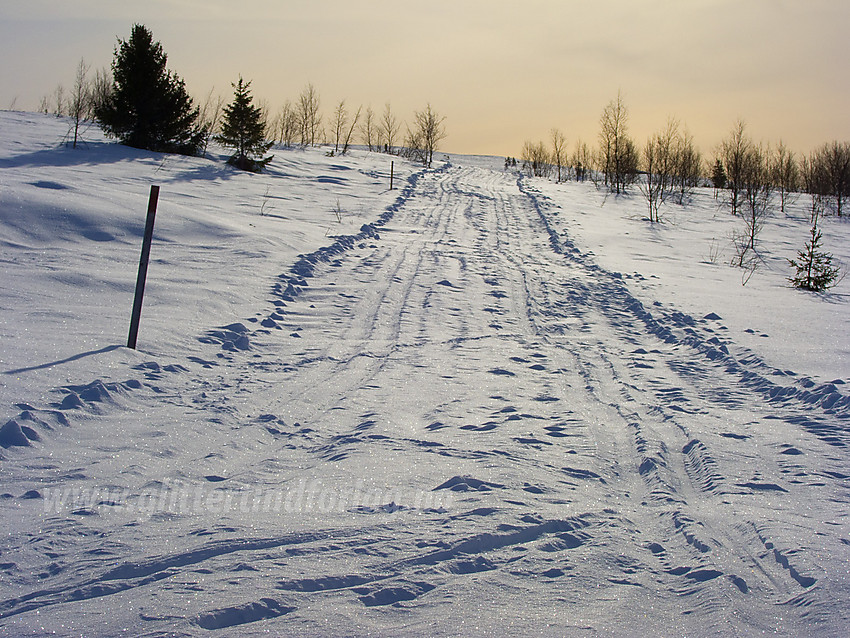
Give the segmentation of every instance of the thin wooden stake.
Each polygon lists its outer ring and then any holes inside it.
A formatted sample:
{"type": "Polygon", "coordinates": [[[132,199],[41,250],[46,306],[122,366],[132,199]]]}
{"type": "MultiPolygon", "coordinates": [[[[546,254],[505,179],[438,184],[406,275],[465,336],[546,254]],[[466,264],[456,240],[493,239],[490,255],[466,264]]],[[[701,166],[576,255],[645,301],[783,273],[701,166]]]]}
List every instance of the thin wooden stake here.
{"type": "Polygon", "coordinates": [[[136,346],[139,326],[151,245],[159,191],[159,186],[151,185],[144,236],[135,291],[135,295],[127,347],[135,350],[136,346]]]}
{"type": "Polygon", "coordinates": [[[394,168],[394,161],[391,161],[390,185],[390,190],[393,190],[393,186],[394,168]]]}

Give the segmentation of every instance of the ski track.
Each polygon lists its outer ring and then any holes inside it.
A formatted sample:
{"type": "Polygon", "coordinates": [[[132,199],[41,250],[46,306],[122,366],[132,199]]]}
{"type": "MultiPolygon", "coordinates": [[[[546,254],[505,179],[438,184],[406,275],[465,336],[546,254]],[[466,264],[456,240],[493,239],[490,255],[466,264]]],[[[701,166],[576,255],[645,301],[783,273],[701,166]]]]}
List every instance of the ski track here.
{"type": "Polygon", "coordinates": [[[550,223],[555,210],[525,177],[447,164],[412,176],[393,205],[360,231],[300,259],[269,287],[269,313],[205,332],[196,353],[182,361],[136,365],[125,382],[99,382],[57,388],[54,403],[20,406],[20,414],[3,426],[4,464],[25,466],[3,496],[22,511],[35,511],[56,487],[94,484],[119,495],[117,502],[100,501],[63,513],[43,514],[40,527],[11,530],[1,556],[0,630],[23,635],[61,627],[66,610],[97,621],[107,634],[130,625],[142,635],[207,635],[215,630],[336,635],[352,633],[452,635],[462,617],[471,635],[514,629],[561,635],[667,633],[707,635],[762,631],[840,635],[850,620],[847,583],[836,565],[849,559],[846,457],[850,397],[837,387],[771,368],[725,335],[721,317],[693,318],[660,303],[648,309],[629,292],[628,277],[601,268],[550,223]],[[377,486],[445,498],[428,508],[388,500],[368,506],[257,516],[154,512],[142,523],[131,512],[146,490],[198,486],[246,490],[320,481],[340,489],[366,474],[377,486]],[[79,454],[57,459],[49,450],[75,433],[79,454]],[[105,440],[99,428],[106,424],[127,434],[105,440]],[[207,455],[182,442],[200,438],[207,455]]]}

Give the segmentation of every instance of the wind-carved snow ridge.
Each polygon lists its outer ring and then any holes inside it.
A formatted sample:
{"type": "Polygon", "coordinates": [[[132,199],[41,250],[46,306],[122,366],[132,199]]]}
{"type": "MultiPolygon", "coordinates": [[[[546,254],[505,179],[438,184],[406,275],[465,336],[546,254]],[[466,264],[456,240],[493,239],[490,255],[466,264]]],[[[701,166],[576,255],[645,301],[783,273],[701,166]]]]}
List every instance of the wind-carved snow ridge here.
{"type": "Polygon", "coordinates": [[[62,396],[61,400],[53,402],[47,408],[38,408],[25,404],[18,404],[22,411],[0,428],[0,444],[3,448],[18,447],[28,447],[34,442],[40,441],[43,434],[56,430],[58,426],[67,427],[71,425],[67,415],[73,411],[79,410],[93,414],[102,414],[116,407],[120,399],[130,393],[142,388],[142,383],[134,378],[125,382],[115,382],[105,383],[98,379],[88,384],[67,386],[57,390],[62,396]]]}

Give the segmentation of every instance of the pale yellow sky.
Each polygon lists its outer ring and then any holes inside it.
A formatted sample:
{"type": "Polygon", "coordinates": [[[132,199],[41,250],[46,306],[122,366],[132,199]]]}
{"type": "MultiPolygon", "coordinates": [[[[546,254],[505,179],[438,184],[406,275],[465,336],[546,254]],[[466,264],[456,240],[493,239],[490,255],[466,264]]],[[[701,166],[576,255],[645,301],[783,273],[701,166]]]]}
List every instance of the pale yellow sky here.
{"type": "Polygon", "coordinates": [[[830,140],[850,140],[849,2],[845,0],[455,0],[246,0],[240,3],[229,0],[77,0],[73,2],[0,0],[0,108],[32,109],[59,84],[70,86],[80,57],[96,68],[109,66],[117,36],[126,38],[134,21],[147,25],[169,56],[169,67],[184,79],[192,95],[203,97],[213,88],[230,98],[230,84],[240,74],[253,81],[254,94],[276,111],[286,99],[294,100],[309,81],[318,89],[326,115],[341,98],[351,105],[370,105],[379,112],[387,101],[404,121],[428,103],[446,117],[445,151],[518,156],[524,140],[548,139],[551,127],[562,129],[571,147],[578,137],[595,146],[601,109],[621,91],[629,108],[631,133],[639,145],[672,115],[686,125],[706,155],[742,117],[756,141],[784,141],[799,152],[830,140]]]}

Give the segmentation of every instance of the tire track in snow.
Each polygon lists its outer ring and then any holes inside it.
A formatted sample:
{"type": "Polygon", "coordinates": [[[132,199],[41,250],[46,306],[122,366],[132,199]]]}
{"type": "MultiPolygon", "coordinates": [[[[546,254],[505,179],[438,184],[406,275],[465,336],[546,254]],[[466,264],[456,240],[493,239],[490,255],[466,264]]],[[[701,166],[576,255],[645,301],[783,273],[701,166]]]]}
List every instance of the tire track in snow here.
{"type": "MultiPolygon", "coordinates": [[[[447,219],[452,212],[438,195],[436,204],[428,204],[422,211],[409,196],[405,205],[395,210],[392,227],[382,231],[383,241],[373,247],[363,246],[352,271],[354,282],[335,281],[326,286],[317,281],[299,295],[298,302],[287,307],[284,313],[284,322],[290,329],[317,328],[320,338],[318,347],[310,347],[297,355],[300,359],[289,382],[299,389],[295,392],[304,398],[298,404],[309,409],[299,412],[299,421],[316,421],[350,392],[369,385],[395,351],[415,344],[416,336],[408,334],[407,325],[414,313],[411,298],[425,259],[425,247],[441,242],[446,233],[447,219]],[[332,322],[333,316],[314,312],[315,308],[332,297],[341,298],[341,303],[331,305],[331,313],[345,312],[340,321],[332,322]],[[328,380],[334,388],[328,393],[328,380]],[[390,241],[392,249],[384,247],[390,241]],[[347,291],[353,285],[354,293],[347,291]]],[[[420,181],[425,194],[440,193],[443,174],[433,171],[420,181]]]]}
{"type": "MultiPolygon", "coordinates": [[[[561,363],[561,369],[579,369],[590,404],[584,408],[599,422],[590,431],[598,460],[607,469],[608,484],[618,483],[619,496],[656,508],[650,515],[640,514],[642,534],[652,539],[664,539],[665,562],[657,569],[678,581],[670,589],[677,597],[686,596],[692,611],[721,626],[731,596],[743,595],[771,584],[776,595],[785,595],[781,570],[749,549],[752,539],[723,529],[718,520],[702,516],[701,508],[723,494],[721,472],[714,470],[708,483],[699,479],[699,467],[718,465],[708,445],[691,434],[687,422],[700,415],[700,408],[690,406],[696,396],[723,396],[730,411],[752,402],[750,390],[729,383],[728,370],[709,364],[688,370],[685,378],[631,371],[622,365],[623,350],[608,351],[611,340],[601,338],[612,333],[635,353],[652,352],[672,361],[670,369],[676,372],[677,346],[693,347],[693,320],[676,313],[656,318],[629,294],[621,277],[605,272],[584,258],[571,263],[572,308],[558,300],[550,285],[564,271],[541,251],[532,225],[520,223],[516,213],[530,210],[514,200],[513,217],[493,193],[476,194],[465,185],[452,184],[452,195],[467,202],[464,217],[477,227],[478,237],[472,236],[464,272],[454,290],[471,280],[471,272],[507,288],[512,307],[502,311],[517,330],[511,334],[495,333],[528,347],[539,336],[540,346],[561,363]],[[576,327],[586,340],[563,345],[557,340],[576,327]],[[770,575],[764,583],[748,582],[738,574],[753,571],[770,575]],[[690,337],[690,343],[676,335],[681,330],[690,337]],[[716,386],[713,394],[705,392],[709,385],[716,386]],[[565,315],[576,318],[564,324],[565,315]]],[[[467,430],[493,432],[499,429],[497,420],[467,430]]],[[[442,443],[445,456],[464,456],[457,446],[442,443]]],[[[547,473],[526,484],[529,488],[552,482],[547,473]]],[[[503,326],[495,321],[487,326],[477,325],[478,332],[497,331],[503,326]]],[[[514,437],[514,441],[539,447],[537,438],[514,437]]],[[[518,467],[530,468],[511,455],[503,456],[518,467]]],[[[457,172],[456,179],[462,182],[470,173],[457,172]]],[[[506,368],[497,368],[498,374],[515,375],[506,368]]],[[[491,454],[482,450],[477,459],[491,458],[491,454]]],[[[769,485],[747,480],[739,485],[769,485]]],[[[463,322],[465,339],[470,323],[463,322]]],[[[440,207],[448,205],[445,197],[441,198],[440,207]]]]}

